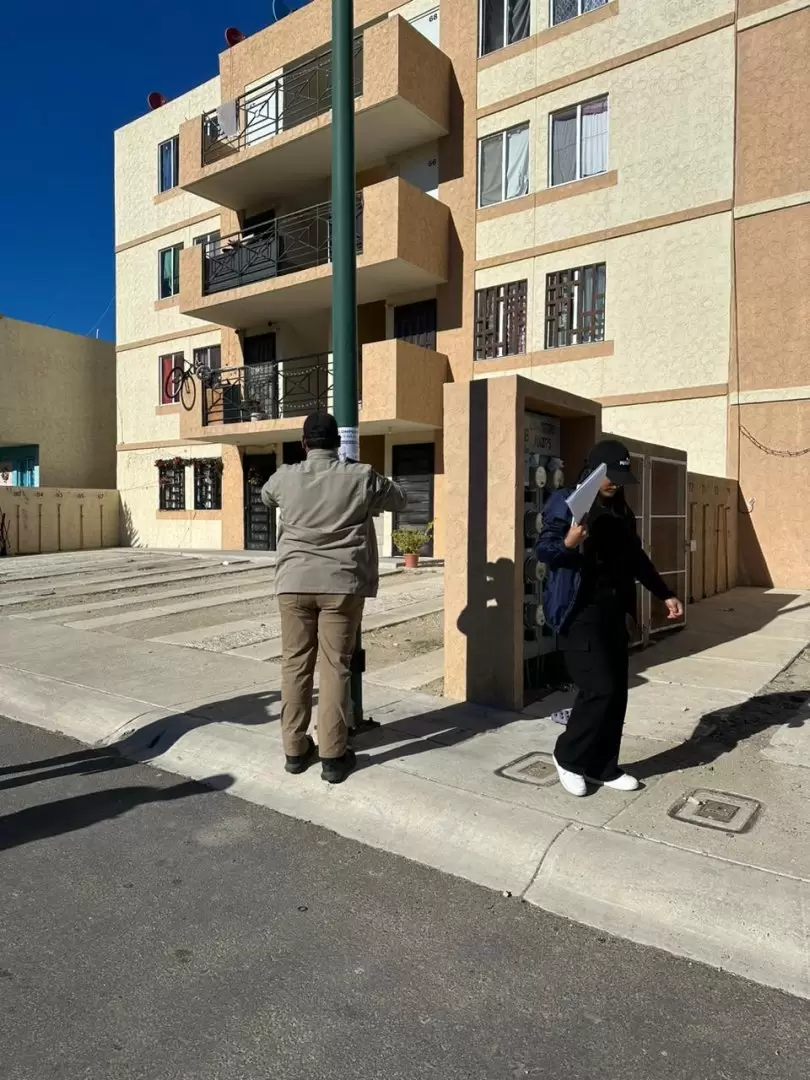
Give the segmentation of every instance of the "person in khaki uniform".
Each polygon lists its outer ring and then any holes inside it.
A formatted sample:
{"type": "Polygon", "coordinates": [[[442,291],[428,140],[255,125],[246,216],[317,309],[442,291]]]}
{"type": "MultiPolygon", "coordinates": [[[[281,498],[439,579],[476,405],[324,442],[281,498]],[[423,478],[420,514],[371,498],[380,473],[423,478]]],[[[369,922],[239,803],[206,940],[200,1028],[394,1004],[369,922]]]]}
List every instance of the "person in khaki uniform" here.
{"type": "Polygon", "coordinates": [[[349,700],[350,663],[366,597],[376,597],[379,576],[378,555],[373,516],[383,511],[403,510],[407,499],[400,487],[365,464],[338,459],[340,440],[336,419],[325,412],[308,415],[302,432],[307,459],[299,464],[281,467],[266,483],[261,493],[264,504],[279,508],[281,525],[277,550],[276,585],[282,632],[282,729],[287,771],[298,775],[315,759],[316,747],[308,732],[311,719],[313,679],[316,660],[320,652],[318,747],[324,781],[340,784],[355,767],[355,755],[347,745],[346,707],[349,700]]]}

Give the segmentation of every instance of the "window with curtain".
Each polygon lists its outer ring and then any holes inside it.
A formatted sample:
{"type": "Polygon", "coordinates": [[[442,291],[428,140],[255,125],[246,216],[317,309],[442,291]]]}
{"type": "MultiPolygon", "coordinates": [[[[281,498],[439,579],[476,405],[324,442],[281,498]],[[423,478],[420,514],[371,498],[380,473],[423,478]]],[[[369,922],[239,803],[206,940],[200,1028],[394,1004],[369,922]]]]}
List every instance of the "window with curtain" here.
{"type": "Polygon", "coordinates": [[[222,506],[222,459],[200,459],[194,461],[194,510],[220,510],[222,506]]]}
{"type": "Polygon", "coordinates": [[[605,312],[606,264],[599,263],[548,274],[546,280],[546,348],[556,348],[585,343],[603,341],[605,336],[605,312]]]}
{"type": "Polygon", "coordinates": [[[551,0],[551,24],[555,25],[570,20],[602,6],[609,0],[551,0]]]}
{"type": "Polygon", "coordinates": [[[475,360],[492,359],[509,355],[523,355],[526,351],[527,327],[527,305],[528,281],[524,280],[477,290],[475,296],[475,360]]]}
{"type": "Polygon", "coordinates": [[[184,356],[183,352],[168,353],[159,357],[159,400],[162,405],[176,403],[179,399],[178,395],[173,392],[173,380],[169,380],[172,372],[175,368],[183,369],[184,356]]]}
{"type": "Polygon", "coordinates": [[[165,299],[177,295],[179,291],[179,270],[180,252],[184,248],[182,243],[160,251],[159,256],[159,299],[165,299]]]}
{"type": "Polygon", "coordinates": [[[193,371],[200,377],[206,373],[212,371],[216,371],[221,369],[221,345],[214,345],[203,347],[193,349],[193,371]]]}
{"type": "Polygon", "coordinates": [[[530,0],[479,0],[479,55],[485,55],[528,37],[530,32],[530,0]]]}
{"type": "Polygon", "coordinates": [[[529,124],[525,123],[479,140],[478,206],[485,207],[527,194],[529,190],[529,124]]]}
{"type": "Polygon", "coordinates": [[[179,179],[179,136],[174,137],[159,144],[158,151],[158,188],[161,193],[172,189],[178,185],[179,179]]]}
{"type": "Polygon", "coordinates": [[[606,95],[556,112],[550,115],[550,186],[556,186],[606,172],[608,160],[608,97],[606,95]]]}

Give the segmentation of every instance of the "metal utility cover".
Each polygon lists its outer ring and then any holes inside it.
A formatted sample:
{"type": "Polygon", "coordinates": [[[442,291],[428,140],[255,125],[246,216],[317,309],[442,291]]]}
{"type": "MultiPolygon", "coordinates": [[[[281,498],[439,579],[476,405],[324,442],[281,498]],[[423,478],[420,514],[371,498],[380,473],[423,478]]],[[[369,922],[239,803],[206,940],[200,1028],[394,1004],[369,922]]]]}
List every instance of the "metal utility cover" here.
{"type": "Polygon", "coordinates": [[[747,797],[705,789],[697,789],[681,798],[669,811],[669,816],[677,820],[701,827],[715,829],[732,833],[742,833],[751,829],[761,808],[761,802],[747,797]]]}
{"type": "Polygon", "coordinates": [[[537,786],[548,786],[557,781],[557,773],[550,754],[537,752],[532,752],[495,771],[495,775],[521,783],[537,786]]]}

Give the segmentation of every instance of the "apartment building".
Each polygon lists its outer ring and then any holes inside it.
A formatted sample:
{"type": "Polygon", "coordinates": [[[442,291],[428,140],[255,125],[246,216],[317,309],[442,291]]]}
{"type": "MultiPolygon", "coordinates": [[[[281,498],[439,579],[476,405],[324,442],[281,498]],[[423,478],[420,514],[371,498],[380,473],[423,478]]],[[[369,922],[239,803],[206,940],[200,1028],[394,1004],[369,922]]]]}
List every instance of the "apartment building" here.
{"type": "MultiPolygon", "coordinates": [[[[479,6],[462,0],[356,0],[356,84],[358,327],[361,350],[361,457],[406,483],[412,496],[405,522],[436,521],[435,554],[452,542],[452,526],[444,520],[442,404],[444,383],[518,374],[602,403],[604,429],[687,450],[691,470],[739,480],[742,576],[753,583],[810,584],[806,509],[794,507],[810,440],[805,274],[810,251],[806,52],[810,39],[809,0],[480,0],[479,6]]],[[[276,524],[257,498],[262,482],[280,463],[297,460],[302,415],[330,403],[330,4],[314,3],[221,53],[218,76],[116,133],[116,230],[118,289],[119,486],[131,529],[143,544],[215,548],[273,547],[276,524]]],[[[383,523],[383,550],[389,550],[393,520],[383,523]]]]}
{"type": "Polygon", "coordinates": [[[73,488],[114,489],[116,472],[115,421],[111,404],[115,390],[115,353],[111,343],[0,315],[0,489],[73,488]]]}

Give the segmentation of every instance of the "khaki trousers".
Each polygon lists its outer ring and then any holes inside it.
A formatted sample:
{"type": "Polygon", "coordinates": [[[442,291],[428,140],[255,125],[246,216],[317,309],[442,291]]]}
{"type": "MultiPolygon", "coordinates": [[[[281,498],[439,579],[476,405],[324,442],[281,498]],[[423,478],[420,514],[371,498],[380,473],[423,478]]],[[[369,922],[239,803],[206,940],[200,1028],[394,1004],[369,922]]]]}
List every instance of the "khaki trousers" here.
{"type": "Polygon", "coordinates": [[[313,680],[316,660],[320,652],[320,671],[318,717],[318,745],[320,759],[340,758],[346,749],[347,735],[346,711],[350,696],[350,665],[364,604],[364,597],[341,594],[286,594],[278,595],[282,636],[282,732],[285,754],[295,756],[306,753],[308,747],[307,734],[311,719],[313,680]]]}

